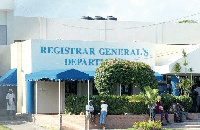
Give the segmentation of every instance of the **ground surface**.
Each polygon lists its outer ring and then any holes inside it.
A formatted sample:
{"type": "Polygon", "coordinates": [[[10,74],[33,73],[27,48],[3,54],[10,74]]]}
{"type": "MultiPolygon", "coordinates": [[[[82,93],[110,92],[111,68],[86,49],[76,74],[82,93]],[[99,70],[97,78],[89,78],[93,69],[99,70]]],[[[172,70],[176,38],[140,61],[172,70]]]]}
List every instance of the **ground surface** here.
{"type": "MultiPolygon", "coordinates": [[[[22,117],[24,118],[18,116],[15,120],[8,120],[6,116],[0,116],[0,124],[1,124],[10,128],[13,130],[48,130],[46,129],[51,130],[58,130],[55,128],[46,128],[36,125],[32,122],[28,122],[26,118],[22,117]]],[[[192,120],[188,120],[181,123],[176,123],[168,124],[167,126],[163,126],[163,128],[170,128],[172,130],[172,129],[185,130],[200,130],[200,118],[198,119],[192,120]]]]}

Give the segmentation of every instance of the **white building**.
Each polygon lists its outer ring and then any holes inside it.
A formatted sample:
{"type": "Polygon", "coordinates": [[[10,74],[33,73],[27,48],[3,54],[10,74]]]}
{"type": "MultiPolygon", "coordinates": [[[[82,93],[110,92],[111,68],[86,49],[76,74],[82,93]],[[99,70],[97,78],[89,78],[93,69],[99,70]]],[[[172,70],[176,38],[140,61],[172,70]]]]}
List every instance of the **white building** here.
{"type": "MultiPolygon", "coordinates": [[[[199,64],[198,56],[200,56],[199,44],[200,42],[200,25],[188,23],[184,24],[172,23],[164,23],[160,24],[137,22],[127,22],[108,20],[89,20],[77,19],[75,20],[63,19],[23,17],[14,16],[14,5],[12,0],[3,0],[3,4],[0,5],[0,76],[2,76],[10,69],[17,68],[17,108],[18,112],[27,113],[27,84],[25,78],[27,74],[42,72],[46,70],[59,70],[76,69],[84,72],[89,71],[94,71],[101,61],[108,58],[118,58],[144,62],[150,65],[152,69],[162,74],[171,74],[174,63],[183,61],[181,53],[183,48],[188,54],[187,58],[189,63],[188,68],[193,68],[196,74],[200,73],[200,69],[197,65],[199,64]]],[[[58,82],[51,82],[39,81],[36,86],[35,81],[32,86],[34,87],[32,101],[35,102],[34,109],[38,113],[56,113],[58,109],[58,82]],[[51,107],[51,104],[55,104],[55,107],[51,107]]],[[[82,95],[87,94],[87,83],[76,82],[75,84],[76,88],[65,87],[70,85],[61,81],[61,108],[61,112],[64,112],[64,99],[65,92],[72,88],[77,94],[82,95]]],[[[119,87],[116,93],[119,94],[119,87]]],[[[91,88],[90,92],[92,95],[92,87],[91,88]]],[[[186,71],[183,68],[181,72],[186,71]]],[[[70,86],[74,86],[73,82],[70,86]]]]}

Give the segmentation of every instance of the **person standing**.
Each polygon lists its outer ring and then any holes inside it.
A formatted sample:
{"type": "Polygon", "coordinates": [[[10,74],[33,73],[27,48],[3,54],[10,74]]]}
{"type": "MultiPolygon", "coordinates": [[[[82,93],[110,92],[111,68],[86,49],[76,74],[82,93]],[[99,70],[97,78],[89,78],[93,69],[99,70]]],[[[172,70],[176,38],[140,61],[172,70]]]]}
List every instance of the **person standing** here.
{"type": "Polygon", "coordinates": [[[101,108],[100,121],[100,125],[101,123],[103,125],[103,129],[105,129],[105,124],[106,124],[105,120],[107,115],[107,109],[108,105],[106,104],[104,100],[102,100],[101,103],[101,108]]]}
{"type": "Polygon", "coordinates": [[[16,103],[15,98],[15,94],[14,94],[12,89],[9,89],[9,91],[7,95],[6,94],[7,106],[7,116],[9,120],[10,118],[10,114],[11,112],[14,120],[15,118],[15,105],[16,103]]]}

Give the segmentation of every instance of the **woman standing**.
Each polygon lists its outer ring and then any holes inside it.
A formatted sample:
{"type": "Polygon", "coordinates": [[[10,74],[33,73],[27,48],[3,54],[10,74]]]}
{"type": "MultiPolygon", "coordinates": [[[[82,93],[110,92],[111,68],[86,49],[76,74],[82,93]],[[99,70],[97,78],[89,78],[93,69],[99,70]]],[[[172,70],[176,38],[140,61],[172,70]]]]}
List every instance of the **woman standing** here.
{"type": "Polygon", "coordinates": [[[104,125],[103,126],[103,129],[105,129],[105,121],[107,113],[107,109],[108,105],[106,104],[104,100],[102,100],[101,103],[101,109],[100,120],[100,124],[104,125]]]}

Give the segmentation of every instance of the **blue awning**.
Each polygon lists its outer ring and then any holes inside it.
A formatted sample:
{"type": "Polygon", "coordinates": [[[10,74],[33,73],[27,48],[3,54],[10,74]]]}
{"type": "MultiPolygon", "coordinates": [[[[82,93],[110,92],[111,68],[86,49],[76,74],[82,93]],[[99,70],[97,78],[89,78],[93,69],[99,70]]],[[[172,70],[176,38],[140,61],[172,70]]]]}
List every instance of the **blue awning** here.
{"type": "Polygon", "coordinates": [[[37,72],[29,74],[28,73],[25,77],[25,80],[34,81],[45,79],[48,80],[53,80],[58,81],[59,79],[62,80],[80,80],[78,81],[83,80],[89,80],[90,78],[89,74],[87,74],[78,70],[72,69],[68,70],[44,70],[37,72]]]}
{"type": "Polygon", "coordinates": [[[17,69],[15,68],[13,69],[11,69],[5,74],[0,78],[0,86],[17,86],[17,69]]]}
{"type": "Polygon", "coordinates": [[[156,77],[157,81],[163,81],[163,75],[162,75],[157,72],[155,72],[154,75],[156,77]]]}

